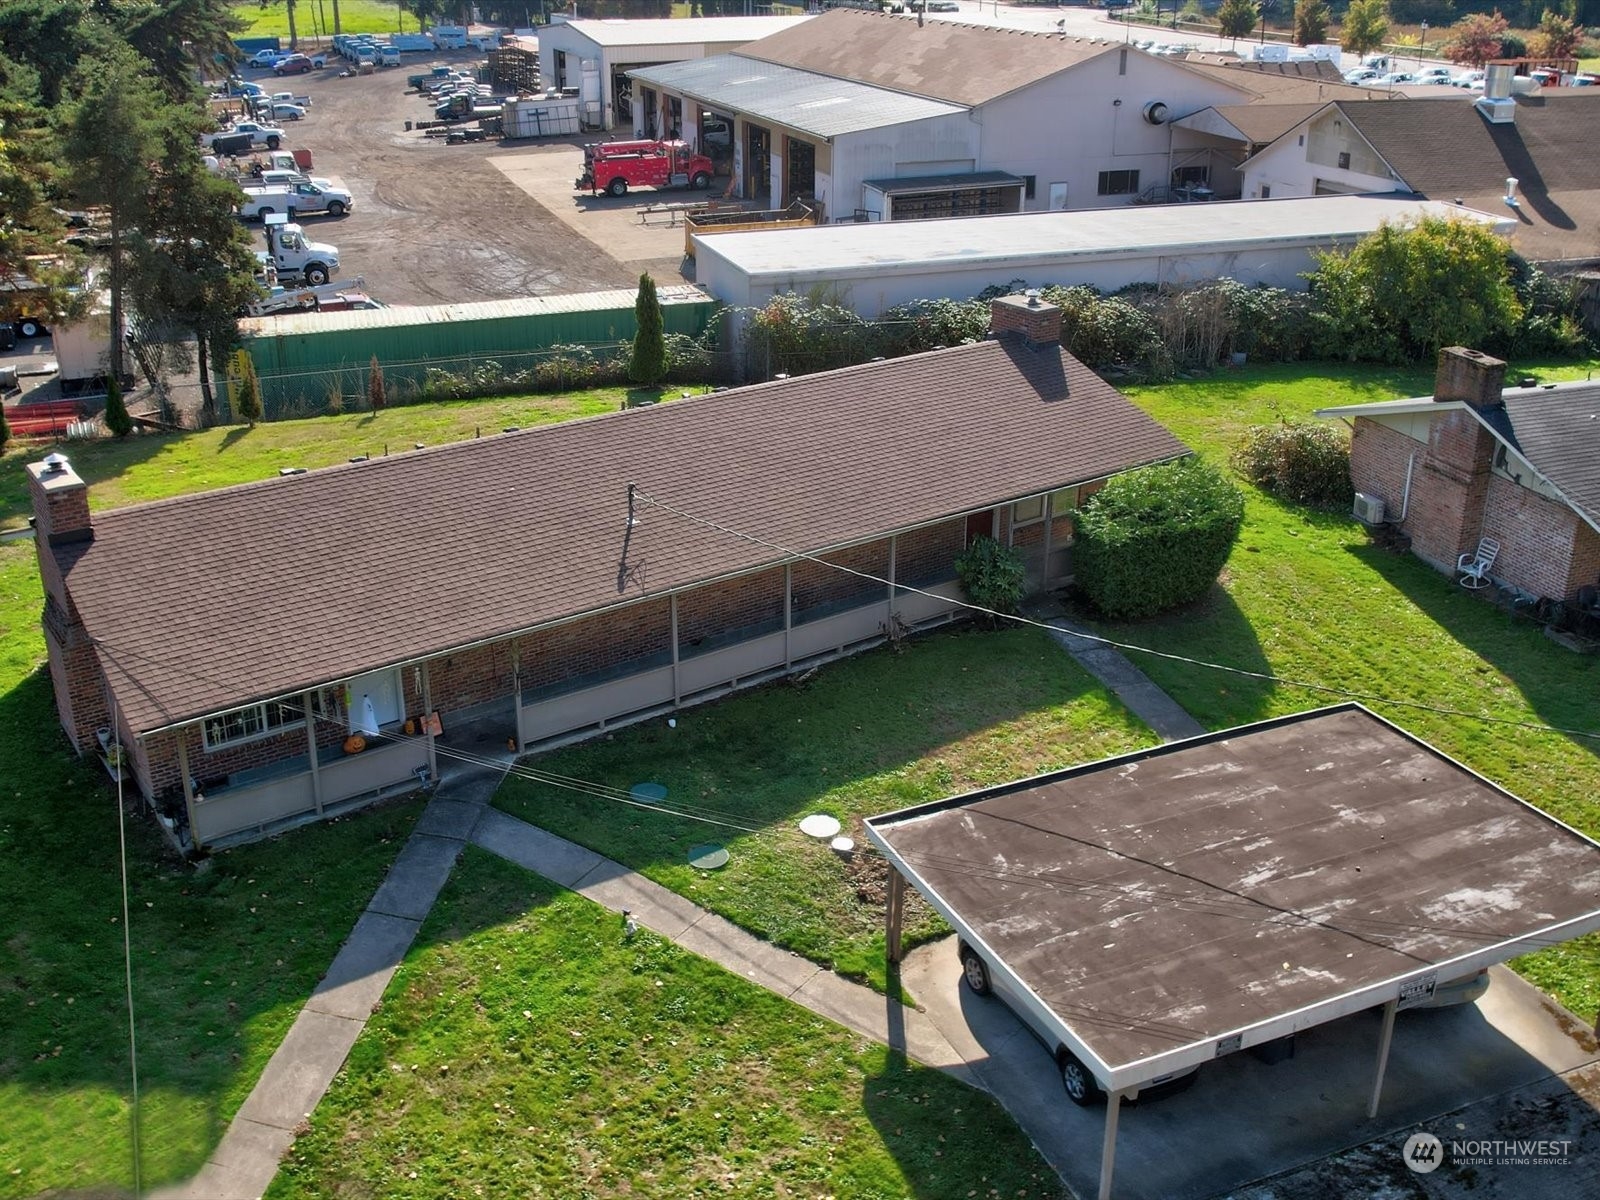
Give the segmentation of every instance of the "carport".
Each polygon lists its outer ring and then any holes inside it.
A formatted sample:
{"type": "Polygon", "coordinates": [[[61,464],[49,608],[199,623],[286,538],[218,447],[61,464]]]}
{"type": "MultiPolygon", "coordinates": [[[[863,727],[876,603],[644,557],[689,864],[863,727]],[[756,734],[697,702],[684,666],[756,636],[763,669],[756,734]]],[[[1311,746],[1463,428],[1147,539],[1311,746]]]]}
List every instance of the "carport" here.
{"type": "Polygon", "coordinates": [[[1429,1002],[1436,986],[1600,927],[1600,846],[1358,705],[1344,705],[1208,735],[872,818],[866,833],[892,864],[887,943],[896,959],[906,880],[953,926],[1032,1025],[1096,1076],[1108,1094],[1098,1194],[1110,1196],[1120,1101],[1155,1079],[1373,1008],[1382,1009],[1366,1112],[1377,1112],[1397,1010],[1429,1002]]]}

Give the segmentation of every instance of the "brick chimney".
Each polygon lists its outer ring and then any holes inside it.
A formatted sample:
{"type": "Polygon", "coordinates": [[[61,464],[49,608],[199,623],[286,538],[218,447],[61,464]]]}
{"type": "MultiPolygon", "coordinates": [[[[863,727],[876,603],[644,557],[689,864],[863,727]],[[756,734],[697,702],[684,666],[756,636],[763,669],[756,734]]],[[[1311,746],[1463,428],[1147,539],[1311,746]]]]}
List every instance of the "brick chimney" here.
{"type": "Polygon", "coordinates": [[[1020,334],[1031,347],[1058,346],[1061,340],[1062,313],[1059,307],[1041,299],[1036,291],[1025,295],[1013,295],[994,299],[991,303],[991,334],[998,338],[1020,334]]]}
{"type": "Polygon", "coordinates": [[[42,544],[58,545],[94,539],[89,509],[87,484],[72,470],[70,463],[64,455],[53,453],[40,462],[28,464],[30,495],[34,512],[36,536],[42,544]]]}
{"type": "Polygon", "coordinates": [[[1478,411],[1489,411],[1503,406],[1503,397],[1506,363],[1481,352],[1461,347],[1445,347],[1439,352],[1434,395],[1434,401],[1461,401],[1478,411]]]}

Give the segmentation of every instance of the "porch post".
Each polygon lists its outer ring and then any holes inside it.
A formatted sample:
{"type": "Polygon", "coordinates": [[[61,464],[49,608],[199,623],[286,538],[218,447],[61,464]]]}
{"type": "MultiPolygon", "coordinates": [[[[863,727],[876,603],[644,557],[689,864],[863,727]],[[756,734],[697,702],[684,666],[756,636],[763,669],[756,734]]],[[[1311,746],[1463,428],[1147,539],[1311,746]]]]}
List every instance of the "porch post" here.
{"type": "Polygon", "coordinates": [[[194,809],[194,793],[186,746],[186,731],[189,726],[179,726],[175,732],[177,740],[180,774],[184,797],[185,809],[191,840],[196,850],[200,849],[194,809]]]}
{"type": "Polygon", "coordinates": [[[1106,1100],[1106,1111],[1101,1168],[1097,1195],[1099,1200],[1110,1200],[1114,1168],[1116,1135],[1122,1094],[1121,1090],[1114,1090],[1108,1093],[1106,1100]]]}
{"type": "Polygon", "coordinates": [[[1041,569],[1041,591],[1047,591],[1051,577],[1050,565],[1051,561],[1053,522],[1053,493],[1047,493],[1044,498],[1043,559],[1041,569]]]}
{"type": "Polygon", "coordinates": [[[902,934],[905,879],[895,867],[889,866],[889,886],[886,917],[886,959],[891,964],[897,964],[903,959],[902,934]]]}
{"type": "Polygon", "coordinates": [[[512,692],[515,719],[515,740],[516,752],[519,757],[526,752],[521,718],[520,648],[514,639],[511,644],[512,692]]]}
{"type": "Polygon", "coordinates": [[[785,645],[784,652],[785,668],[792,666],[791,636],[792,630],[792,563],[786,563],[784,569],[784,585],[783,616],[785,645]]]}
{"type": "MultiPolygon", "coordinates": [[[[433,711],[431,696],[431,682],[428,662],[424,661],[421,665],[421,695],[424,718],[423,722],[427,753],[428,766],[430,777],[437,783],[438,773],[435,740],[429,718],[433,711]]],[[[521,706],[519,695],[516,709],[519,744],[521,739],[521,706]]]]}
{"type": "Polygon", "coordinates": [[[896,593],[897,549],[897,536],[891,535],[889,542],[889,556],[888,561],[885,629],[890,631],[894,617],[894,601],[896,593]]]}
{"type": "Polygon", "coordinates": [[[674,708],[681,703],[680,677],[679,672],[680,665],[679,642],[679,617],[678,594],[674,592],[669,598],[669,633],[671,645],[672,688],[674,708]]]}
{"type": "Polygon", "coordinates": [[[323,795],[321,782],[315,717],[312,707],[312,692],[301,693],[301,706],[305,719],[308,759],[312,781],[313,797],[315,810],[319,818],[323,815],[323,795]]]}
{"type": "Polygon", "coordinates": [[[1367,1113],[1369,1119],[1376,1117],[1387,1065],[1398,1004],[1398,999],[1392,999],[1384,1005],[1383,1016],[1373,1091],[1369,1103],[1367,1113]]]}

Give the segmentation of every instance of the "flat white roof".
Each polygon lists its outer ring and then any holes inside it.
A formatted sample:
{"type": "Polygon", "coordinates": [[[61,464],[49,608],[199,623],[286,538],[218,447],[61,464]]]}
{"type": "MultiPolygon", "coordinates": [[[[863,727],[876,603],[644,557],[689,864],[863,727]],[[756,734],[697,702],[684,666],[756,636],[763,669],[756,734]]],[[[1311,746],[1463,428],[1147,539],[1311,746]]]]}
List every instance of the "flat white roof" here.
{"type": "Polygon", "coordinates": [[[747,43],[770,36],[809,19],[808,15],[796,16],[741,16],[670,19],[583,19],[556,23],[568,25],[601,47],[651,45],[717,44],[734,42],[747,43]]]}
{"type": "Polygon", "coordinates": [[[863,275],[914,274],[933,267],[956,268],[1099,258],[1135,258],[1284,246],[1322,246],[1365,236],[1385,224],[1455,216],[1492,224],[1498,233],[1510,233],[1516,221],[1445,203],[1390,194],[1196,203],[918,221],[832,225],[696,238],[696,253],[723,259],[754,282],[863,275]]]}

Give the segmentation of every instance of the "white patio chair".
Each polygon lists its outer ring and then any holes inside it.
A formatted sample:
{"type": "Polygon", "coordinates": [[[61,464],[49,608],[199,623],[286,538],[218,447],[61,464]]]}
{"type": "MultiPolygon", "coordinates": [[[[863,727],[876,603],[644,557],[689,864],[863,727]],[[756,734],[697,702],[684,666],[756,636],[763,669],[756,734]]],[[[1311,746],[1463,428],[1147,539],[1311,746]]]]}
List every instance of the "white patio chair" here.
{"type": "Polygon", "coordinates": [[[1476,591],[1490,585],[1489,573],[1499,553],[1500,543],[1494,538],[1482,537],[1475,551],[1459,556],[1457,569],[1460,586],[1476,591]]]}

